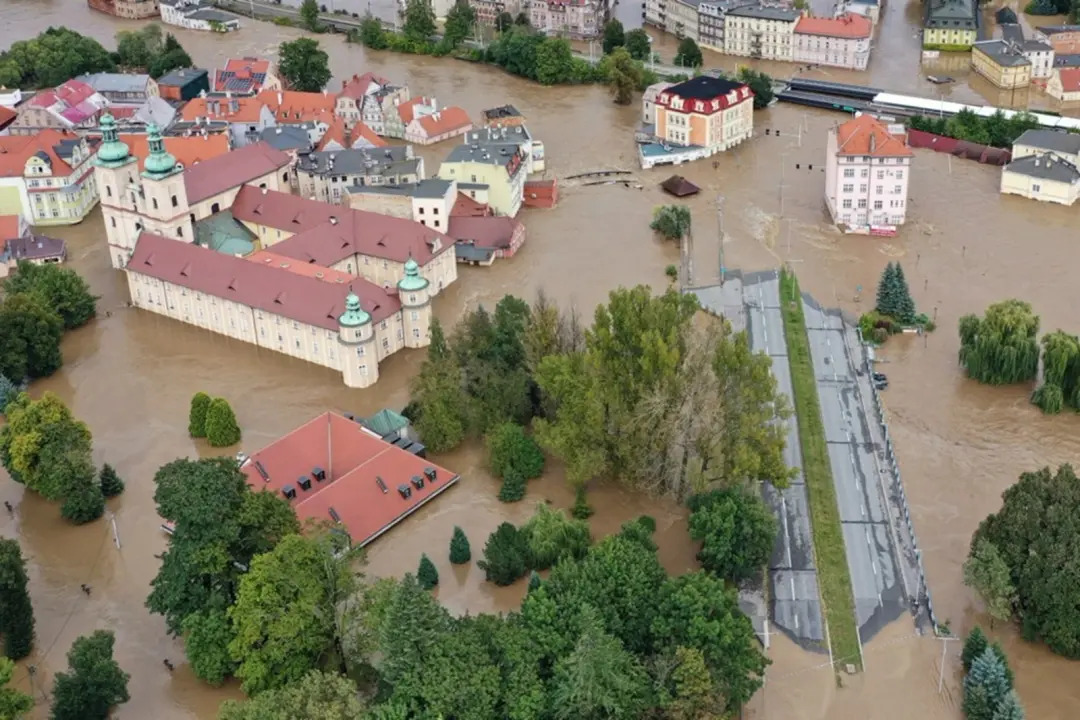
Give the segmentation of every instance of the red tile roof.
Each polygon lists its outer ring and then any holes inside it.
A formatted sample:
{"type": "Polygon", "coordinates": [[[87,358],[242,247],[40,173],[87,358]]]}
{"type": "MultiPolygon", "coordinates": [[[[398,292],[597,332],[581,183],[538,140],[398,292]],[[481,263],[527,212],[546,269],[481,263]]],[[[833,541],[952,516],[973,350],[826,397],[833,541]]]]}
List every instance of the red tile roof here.
{"type": "Polygon", "coordinates": [[[20,236],[21,217],[18,215],[0,215],[0,241],[3,241],[16,238],[20,236]]]}
{"type": "Polygon", "coordinates": [[[231,152],[211,158],[185,170],[184,181],[189,205],[230,189],[254,180],[271,172],[288,166],[291,162],[290,156],[261,141],[243,147],[231,152]]]}
{"type": "MultiPolygon", "coordinates": [[[[228,136],[223,133],[203,136],[167,136],[163,138],[166,151],[173,155],[185,168],[191,168],[201,162],[229,153],[230,149],[228,136]]],[[[144,134],[121,134],[118,138],[128,145],[131,154],[139,159],[139,166],[142,170],[146,159],[149,154],[148,137],[144,134]]]]}
{"type": "Polygon", "coordinates": [[[261,115],[264,104],[255,97],[245,96],[234,96],[230,98],[217,96],[202,98],[194,98],[186,103],[181,110],[181,118],[185,121],[193,121],[199,117],[238,123],[253,123],[258,121],[261,115]]]}
{"type": "Polygon", "coordinates": [[[480,217],[494,214],[487,204],[479,202],[459,191],[456,199],[451,211],[451,217],[480,217]]]}
{"type": "Polygon", "coordinates": [[[386,442],[357,423],[335,413],[326,412],[250,456],[241,468],[254,490],[267,489],[280,494],[284,485],[291,485],[297,496],[289,501],[301,522],[311,519],[340,524],[349,533],[355,547],[366,545],[457,481],[459,476],[427,460],[386,442]],[[303,490],[297,480],[304,475],[311,478],[311,490],[303,490]],[[315,468],[320,468],[326,473],[326,480],[318,481],[310,477],[315,468]],[[412,492],[407,500],[397,490],[402,485],[408,485],[412,492]],[[423,478],[423,487],[418,489],[410,484],[413,476],[423,478]],[[434,470],[435,479],[432,483],[425,475],[425,469],[434,470]],[[381,478],[386,491],[380,488],[377,478],[381,478]],[[266,472],[267,480],[259,471],[259,466],[266,472]]]}
{"type": "Polygon", "coordinates": [[[335,117],[317,146],[318,151],[324,150],[332,140],[345,149],[352,148],[358,139],[362,138],[368,141],[374,147],[385,147],[389,144],[377,135],[368,126],[361,122],[357,122],[351,130],[347,132],[344,120],[339,117],[335,117]]]}
{"type": "Polygon", "coordinates": [[[869,38],[872,31],[872,23],[867,17],[852,13],[847,13],[838,17],[829,18],[823,17],[804,16],[800,17],[795,26],[795,33],[853,39],[869,38]]]}
{"type": "Polygon", "coordinates": [[[427,137],[435,137],[448,133],[467,130],[472,127],[472,123],[466,111],[462,107],[453,106],[442,109],[433,114],[421,116],[417,121],[427,137]]]}
{"type": "Polygon", "coordinates": [[[93,87],[86,83],[73,79],[66,82],[52,90],[48,90],[37,93],[30,101],[30,106],[41,107],[50,107],[58,100],[62,102],[69,107],[73,107],[85,101],[96,93],[93,87]]]}
{"type": "Polygon", "coordinates": [[[421,96],[402,102],[397,105],[398,114],[401,119],[403,124],[407,126],[414,118],[415,109],[417,105],[432,105],[431,98],[426,98],[421,96]]]}
{"type": "Polygon", "coordinates": [[[863,114],[841,125],[836,129],[838,148],[837,154],[843,156],[904,157],[914,155],[907,144],[906,137],[900,137],[890,134],[887,127],[874,117],[868,114],[863,114]]]}
{"type": "Polygon", "coordinates": [[[303,276],[317,279],[325,283],[350,284],[355,277],[348,273],[330,268],[323,267],[309,263],[300,263],[291,258],[266,250],[261,250],[244,257],[249,261],[278,267],[303,276]]]}
{"type": "Polygon", "coordinates": [[[0,131],[4,130],[7,127],[12,124],[17,117],[17,113],[15,111],[3,106],[0,106],[0,131]]]}
{"type": "Polygon", "coordinates": [[[271,264],[266,264],[224,254],[190,243],[142,232],[127,266],[128,270],[314,326],[336,331],[338,327],[337,319],[344,311],[344,300],[350,289],[360,297],[363,307],[377,323],[400,310],[400,302],[381,288],[361,278],[351,278],[351,283],[327,282],[271,264]]]}
{"type": "Polygon", "coordinates": [[[342,88],[339,94],[356,100],[366,95],[373,83],[380,86],[389,84],[389,80],[370,72],[359,75],[354,74],[348,81],[342,81],[342,88]]]}
{"type": "Polygon", "coordinates": [[[329,268],[355,253],[404,263],[410,256],[422,266],[453,245],[453,240],[444,234],[413,221],[321,202],[290,194],[246,186],[240,190],[231,209],[232,215],[241,221],[288,231],[295,234],[273,245],[274,253],[329,268]],[[432,249],[437,240],[439,244],[438,252],[432,249]]]}
{"type": "Polygon", "coordinates": [[[449,222],[448,235],[458,241],[473,242],[477,247],[488,248],[507,248],[511,246],[514,235],[522,224],[513,218],[502,216],[472,217],[466,216],[452,217],[449,222]]]}
{"type": "Polygon", "coordinates": [[[1063,68],[1058,70],[1060,80],[1063,92],[1075,92],[1080,91],[1080,68],[1063,68]]]}
{"type": "Polygon", "coordinates": [[[311,121],[322,119],[327,122],[331,121],[336,100],[334,96],[324,92],[319,93],[294,91],[263,90],[256,95],[256,100],[270,109],[279,123],[295,123],[311,121]]]}
{"type": "Polygon", "coordinates": [[[40,152],[45,153],[49,159],[53,177],[65,177],[71,174],[72,167],[57,154],[55,147],[63,141],[77,141],[79,136],[71,132],[48,128],[39,130],[36,135],[22,136],[0,136],[0,177],[23,176],[26,162],[30,156],[40,152]]]}

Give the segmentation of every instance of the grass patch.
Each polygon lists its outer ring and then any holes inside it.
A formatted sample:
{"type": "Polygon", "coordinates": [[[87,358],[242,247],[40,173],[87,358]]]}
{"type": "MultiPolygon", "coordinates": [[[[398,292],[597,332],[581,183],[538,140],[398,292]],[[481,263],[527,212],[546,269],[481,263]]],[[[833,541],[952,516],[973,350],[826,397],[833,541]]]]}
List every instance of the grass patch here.
{"type": "Polygon", "coordinates": [[[840,517],[832,475],[800,293],[796,277],[787,271],[781,271],[780,284],[782,314],[794,396],[793,401],[796,414],[811,521],[819,585],[836,669],[850,663],[861,669],[862,661],[855,617],[853,596],[840,517]]]}

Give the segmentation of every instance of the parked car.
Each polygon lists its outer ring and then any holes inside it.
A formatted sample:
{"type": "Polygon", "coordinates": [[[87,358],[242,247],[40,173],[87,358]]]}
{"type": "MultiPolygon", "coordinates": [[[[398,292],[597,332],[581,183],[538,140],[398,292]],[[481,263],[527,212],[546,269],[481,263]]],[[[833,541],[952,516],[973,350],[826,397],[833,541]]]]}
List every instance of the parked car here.
{"type": "Polygon", "coordinates": [[[879,391],[887,389],[888,385],[888,381],[886,380],[882,381],[876,380],[874,382],[875,389],[879,391]]]}
{"type": "Polygon", "coordinates": [[[882,382],[887,384],[888,380],[886,375],[882,373],[876,372],[872,372],[872,379],[876,382],[882,382]]]}

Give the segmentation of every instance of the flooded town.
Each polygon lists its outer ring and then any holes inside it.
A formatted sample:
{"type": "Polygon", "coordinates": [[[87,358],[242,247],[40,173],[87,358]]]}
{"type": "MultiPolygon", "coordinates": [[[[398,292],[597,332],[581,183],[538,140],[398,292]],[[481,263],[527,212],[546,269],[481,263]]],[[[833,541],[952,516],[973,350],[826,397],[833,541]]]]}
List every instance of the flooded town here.
{"type": "MultiPolygon", "coordinates": [[[[401,121],[400,133],[373,131],[365,146],[380,164],[438,192],[407,195],[400,215],[393,192],[299,188],[288,179],[366,173],[345,169],[348,142],[293,151],[278,145],[288,112],[281,98],[256,111],[259,133],[199,134],[213,107],[291,91],[283,86],[216,91],[217,72],[241,57],[279,63],[282,43],[313,35],[299,28],[243,16],[227,34],[166,25],[213,86],[168,115],[210,148],[168,153],[170,134],[156,118],[140,130],[116,108],[101,107],[70,138],[93,134],[95,158],[85,160],[100,197],[77,223],[35,222],[29,199],[22,235],[63,240],[66,266],[85,278],[97,300],[95,318],[63,334],[61,369],[28,383],[30,399],[53,392],[93,434],[93,465],[111,464],[127,484],[99,519],[79,526],[61,518],[58,503],[0,473],[0,538],[16,539],[25,559],[35,624],[33,650],[16,662],[11,687],[34,698],[27,718],[48,718],[73,642],[97,630],[111,630],[130,699],[111,708],[109,717],[212,720],[224,702],[248,697],[238,675],[215,687],[196,676],[181,638],[146,601],[170,541],[155,501],[155,472],[176,458],[246,457],[246,474],[272,462],[275,443],[327,413],[369,418],[385,408],[400,412],[412,401],[435,319],[446,329],[511,294],[531,304],[540,293],[590,326],[595,308],[616,288],[694,289],[705,308],[723,315],[780,369],[796,365],[778,270],[797,275],[805,321],[815,412],[845,425],[824,429],[848,560],[858,658],[833,658],[834,627],[814,638],[805,618],[831,619],[812,585],[794,587],[790,620],[779,617],[778,589],[768,585],[757,614],[743,601],[768,664],[761,686],[737,712],[758,720],[964,719],[964,638],[978,625],[1003,648],[1027,717],[1050,720],[1080,717],[1072,659],[1020,634],[1020,622],[995,621],[964,575],[973,535],[1023,473],[1080,461],[1080,417],[1070,408],[1048,415],[1031,403],[1032,383],[978,383],[961,363],[960,319],[1013,297],[1031,304],[1041,332],[1077,333],[1076,206],[1039,197],[1039,188],[1007,191],[1002,166],[902,141],[905,204],[876,221],[863,199],[857,220],[842,187],[844,124],[865,117],[791,101],[740,111],[723,81],[724,117],[747,116],[738,142],[644,170],[642,93],[619,105],[603,83],[543,85],[488,63],[367,48],[337,32],[317,35],[332,76],[323,94],[328,117],[339,113],[346,86],[364,78],[407,90],[436,123],[401,121]],[[937,327],[893,335],[867,359],[850,321],[877,309],[879,278],[889,263],[900,262],[915,306],[937,327]],[[159,290],[213,297],[194,277],[202,270],[222,285],[295,274],[266,300],[225,299],[253,319],[239,330],[181,316],[159,290]],[[267,345],[256,333],[265,313],[318,292],[319,285],[336,292],[333,317],[282,315],[326,334],[324,353],[267,345]],[[189,404],[197,391],[228,399],[244,437],[218,449],[189,435],[189,404]],[[487,146],[509,150],[532,173],[514,203],[476,180],[487,146]],[[680,244],[651,229],[656,208],[676,202],[660,186],[675,172],[700,192],[676,201],[690,209],[691,231],[680,244]],[[468,221],[508,221],[524,227],[496,250],[452,231],[460,207],[478,207],[468,221]],[[381,270],[359,249],[336,253],[337,234],[382,221],[381,270]],[[526,145],[499,123],[479,137],[481,111],[510,105],[528,126],[526,145]],[[853,520],[838,467],[852,444],[852,483],[880,517],[853,520]],[[866,578],[851,548],[855,525],[877,525],[879,553],[865,555],[866,578]],[[131,168],[158,190],[125,190],[131,168]],[[350,371],[353,347],[369,341],[367,360],[350,371]],[[870,365],[889,380],[880,386],[863,370],[870,365]],[[459,108],[467,118],[441,134],[459,108]],[[383,336],[358,330],[382,322],[383,336]]],[[[452,450],[409,459],[461,478],[437,496],[415,484],[408,517],[364,531],[365,575],[370,579],[414,574],[422,553],[439,569],[434,598],[454,616],[517,612],[532,589],[528,574],[505,586],[489,581],[477,563],[486,538],[503,523],[526,524],[538,503],[574,508],[577,467],[551,453],[521,502],[505,503],[483,439],[470,437],[452,450]],[[445,555],[456,526],[468,531],[474,563],[452,565],[445,555]]],[[[946,103],[1025,109],[1062,121],[1080,117],[1080,106],[1060,103],[1039,84],[1003,88],[972,68],[971,53],[924,53],[924,5],[891,0],[875,19],[866,70],[721,54],[702,41],[703,69],[731,73],[747,65],[779,82],[799,78],[946,103]]],[[[596,543],[643,515],[654,518],[657,559],[670,577],[701,570],[685,497],[637,489],[613,476],[588,482],[589,528],[596,543]]],[[[85,0],[2,0],[0,50],[61,25],[115,49],[116,35],[148,25],[91,8],[85,0]]],[[[1029,39],[1039,26],[1065,26],[1066,16],[1030,16],[1011,0],[978,8],[981,39],[993,37],[994,12],[1010,6],[1029,39]]],[[[811,473],[800,422],[784,457],[814,494],[811,473]]],[[[680,39],[650,23],[645,25],[662,66],[681,53],[680,39]]],[[[612,12],[628,29],[640,27],[652,4],[619,0],[612,12]]],[[[344,9],[400,23],[396,2],[377,0],[344,9]]],[[[895,143],[906,115],[875,119],[871,136],[895,143]]],[[[673,117],[681,100],[676,85],[658,90],[656,114],[673,117]]],[[[598,713],[581,717],[718,717],[724,714],[598,713]]],[[[804,568],[825,594],[824,565],[811,551],[804,568]]],[[[599,36],[571,41],[581,58],[601,53],[599,36]]],[[[679,156],[653,118],[656,153],[679,156]]],[[[338,129],[352,141],[363,114],[338,129]]],[[[15,196],[0,183],[0,216],[15,196]]],[[[814,14],[832,16],[832,4],[812,1],[814,14]]],[[[783,542],[797,526],[779,515],[783,542]]],[[[865,160],[884,150],[871,138],[865,160]]],[[[1043,125],[1025,132],[1061,135],[1043,125]]]]}

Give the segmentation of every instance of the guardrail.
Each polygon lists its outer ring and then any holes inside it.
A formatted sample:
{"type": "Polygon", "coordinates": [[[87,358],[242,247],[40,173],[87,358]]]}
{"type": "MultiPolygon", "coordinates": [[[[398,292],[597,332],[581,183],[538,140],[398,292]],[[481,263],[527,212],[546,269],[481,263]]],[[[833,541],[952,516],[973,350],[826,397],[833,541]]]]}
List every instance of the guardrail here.
{"type": "MultiPolygon", "coordinates": [[[[899,501],[913,549],[915,553],[919,584],[915,594],[916,614],[924,599],[929,618],[935,633],[938,634],[939,625],[933,608],[932,597],[927,581],[921,553],[912,523],[910,512],[891,438],[878,391],[871,378],[870,386],[877,419],[885,441],[885,458],[899,501]]],[[[873,367],[868,350],[870,346],[864,342],[860,327],[856,326],[856,331],[866,368],[871,373],[873,367]]]]}

